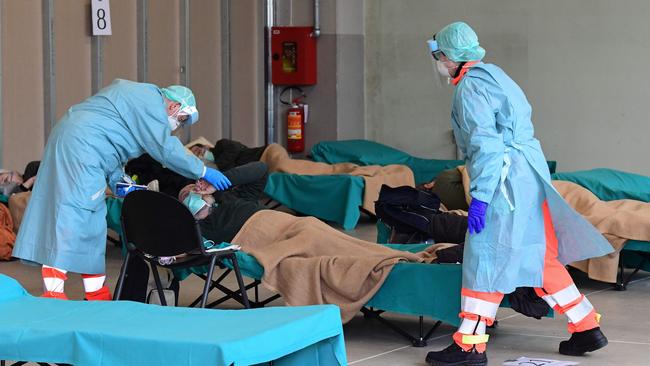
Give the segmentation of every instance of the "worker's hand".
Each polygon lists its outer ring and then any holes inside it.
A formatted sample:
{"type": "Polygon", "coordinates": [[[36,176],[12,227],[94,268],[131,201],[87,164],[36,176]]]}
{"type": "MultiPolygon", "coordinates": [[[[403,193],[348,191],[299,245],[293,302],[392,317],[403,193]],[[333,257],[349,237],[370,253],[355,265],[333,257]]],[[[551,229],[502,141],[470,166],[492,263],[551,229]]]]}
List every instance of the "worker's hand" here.
{"type": "Polygon", "coordinates": [[[228,178],[222,173],[218,170],[211,168],[207,167],[204,175],[202,178],[212,185],[218,190],[222,190],[222,191],[227,189],[232,185],[228,178]]]}
{"type": "Polygon", "coordinates": [[[203,179],[199,179],[193,186],[193,187],[192,191],[199,194],[204,195],[210,195],[216,192],[216,188],[209,183],[205,180],[203,179]]]}
{"type": "Polygon", "coordinates": [[[470,234],[479,233],[484,229],[485,225],[485,220],[486,212],[488,204],[482,201],[472,198],[469,208],[468,213],[468,229],[470,234]]]}

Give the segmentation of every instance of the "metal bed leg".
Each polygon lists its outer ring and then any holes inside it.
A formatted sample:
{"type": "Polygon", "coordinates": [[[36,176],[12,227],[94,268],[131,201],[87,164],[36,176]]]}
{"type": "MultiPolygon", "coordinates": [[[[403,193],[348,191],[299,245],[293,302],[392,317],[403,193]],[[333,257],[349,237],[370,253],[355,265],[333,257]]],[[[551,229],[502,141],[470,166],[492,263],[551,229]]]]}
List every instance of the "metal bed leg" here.
{"type": "Polygon", "coordinates": [[[645,264],[650,259],[650,255],[646,253],[639,253],[642,257],[641,261],[636,267],[632,273],[625,278],[624,271],[624,266],[623,259],[621,253],[619,260],[619,272],[615,289],[618,291],[627,291],[627,286],[631,280],[645,264]]]}
{"type": "Polygon", "coordinates": [[[414,347],[423,347],[427,346],[427,342],[442,323],[441,321],[437,321],[428,332],[424,335],[424,321],[423,316],[419,316],[419,336],[416,338],[390,321],[387,320],[380,315],[384,312],[382,311],[372,310],[364,307],[360,310],[367,318],[373,318],[377,320],[411,342],[414,347]]]}

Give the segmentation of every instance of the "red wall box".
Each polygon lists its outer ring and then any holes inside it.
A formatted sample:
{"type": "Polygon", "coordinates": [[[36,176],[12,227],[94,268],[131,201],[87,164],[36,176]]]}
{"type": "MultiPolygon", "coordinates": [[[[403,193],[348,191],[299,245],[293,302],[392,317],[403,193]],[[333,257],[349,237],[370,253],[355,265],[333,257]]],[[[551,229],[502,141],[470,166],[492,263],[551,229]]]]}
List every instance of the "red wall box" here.
{"type": "Polygon", "coordinates": [[[272,72],[272,83],[276,85],[313,85],[317,83],[317,53],[316,38],[313,37],[313,27],[272,27],[271,32],[272,72]]]}

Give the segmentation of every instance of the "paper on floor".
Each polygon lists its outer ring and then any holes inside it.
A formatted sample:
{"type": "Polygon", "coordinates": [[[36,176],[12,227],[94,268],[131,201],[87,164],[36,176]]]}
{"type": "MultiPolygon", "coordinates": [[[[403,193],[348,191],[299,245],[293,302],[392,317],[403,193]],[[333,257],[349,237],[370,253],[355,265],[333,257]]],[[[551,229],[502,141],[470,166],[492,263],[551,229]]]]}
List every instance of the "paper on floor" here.
{"type": "Polygon", "coordinates": [[[571,366],[578,365],[578,362],[553,360],[537,358],[520,357],[515,360],[507,360],[502,364],[505,366],[571,366]]]}

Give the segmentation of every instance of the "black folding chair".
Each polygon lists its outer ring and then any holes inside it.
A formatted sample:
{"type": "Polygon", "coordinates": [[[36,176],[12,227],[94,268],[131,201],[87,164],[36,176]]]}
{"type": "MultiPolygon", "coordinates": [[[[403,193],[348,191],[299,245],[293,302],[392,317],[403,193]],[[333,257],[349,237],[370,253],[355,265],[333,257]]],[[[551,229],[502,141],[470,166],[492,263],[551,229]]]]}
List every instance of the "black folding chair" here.
{"type": "Polygon", "coordinates": [[[158,266],[170,269],[209,265],[209,269],[205,281],[200,307],[205,307],[211,287],[213,273],[215,265],[224,258],[231,259],[243,304],[246,308],[250,308],[246,291],[234,250],[224,250],[214,251],[205,248],[198,223],[187,208],[179,201],[162,193],[142,190],[129,193],[124,201],[121,214],[122,238],[127,249],[116,288],[114,300],[120,299],[129,261],[131,255],[136,255],[150,264],[162,306],[167,306],[158,270],[158,266]]]}

